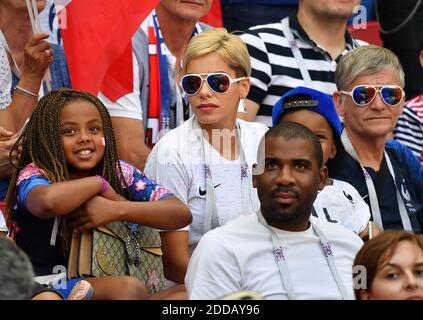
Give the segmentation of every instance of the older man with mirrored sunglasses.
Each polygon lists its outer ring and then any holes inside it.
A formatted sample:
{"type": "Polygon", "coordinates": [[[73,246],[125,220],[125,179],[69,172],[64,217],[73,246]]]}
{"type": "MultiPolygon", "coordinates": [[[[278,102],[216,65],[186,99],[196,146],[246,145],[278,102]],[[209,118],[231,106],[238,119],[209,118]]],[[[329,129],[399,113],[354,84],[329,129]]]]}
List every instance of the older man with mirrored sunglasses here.
{"type": "Polygon", "coordinates": [[[388,140],[388,136],[393,129],[402,111],[405,95],[403,90],[404,84],[404,73],[401,65],[394,53],[387,49],[374,46],[365,46],[353,50],[345,56],[337,66],[335,77],[338,91],[334,93],[333,98],[339,114],[343,117],[345,126],[341,138],[344,149],[339,152],[333,161],[328,162],[329,170],[334,177],[348,182],[356,188],[370,207],[373,221],[383,229],[402,229],[421,234],[423,229],[423,170],[418,160],[407,147],[396,141],[388,140]]]}

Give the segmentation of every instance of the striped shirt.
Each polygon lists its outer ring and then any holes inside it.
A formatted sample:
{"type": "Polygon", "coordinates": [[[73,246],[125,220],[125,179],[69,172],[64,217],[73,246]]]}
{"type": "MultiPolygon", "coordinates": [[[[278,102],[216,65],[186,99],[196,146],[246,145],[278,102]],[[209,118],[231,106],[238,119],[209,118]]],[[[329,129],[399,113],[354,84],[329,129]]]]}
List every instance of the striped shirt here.
{"type": "MultiPolygon", "coordinates": [[[[273,106],[281,96],[291,89],[300,86],[305,86],[301,73],[287,40],[282,30],[282,24],[279,22],[270,24],[252,27],[245,33],[240,36],[247,45],[251,58],[252,70],[250,91],[247,98],[260,104],[256,121],[272,126],[271,117],[273,106]]],[[[334,61],[327,51],[317,45],[306,33],[300,25],[296,16],[290,16],[289,25],[304,60],[305,66],[309,73],[313,84],[313,88],[331,95],[336,89],[334,76],[337,64],[342,56],[355,47],[368,44],[364,42],[352,39],[351,35],[345,31],[346,48],[334,61]]]]}
{"type": "Polygon", "coordinates": [[[417,157],[419,157],[421,163],[423,166],[423,94],[412,99],[407,102],[403,112],[399,118],[396,126],[394,130],[394,138],[410,148],[417,157]]]}

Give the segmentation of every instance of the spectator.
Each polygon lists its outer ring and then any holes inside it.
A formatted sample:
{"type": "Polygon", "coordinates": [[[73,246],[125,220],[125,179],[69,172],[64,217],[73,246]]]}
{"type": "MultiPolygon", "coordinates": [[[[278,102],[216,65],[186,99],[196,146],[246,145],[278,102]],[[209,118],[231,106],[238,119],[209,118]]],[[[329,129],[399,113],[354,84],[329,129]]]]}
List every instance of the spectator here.
{"type": "Polygon", "coordinates": [[[194,4],[187,2],[172,0],[161,0],[157,7],[141,25],[133,38],[134,74],[134,91],[113,103],[100,92],[99,97],[107,107],[112,117],[114,129],[116,134],[119,151],[122,159],[132,163],[139,169],[143,169],[151,147],[156,143],[159,137],[159,133],[164,134],[167,130],[177,127],[185,120],[189,118],[190,114],[186,97],[182,97],[178,84],[181,76],[181,60],[190,39],[195,34],[211,28],[198,20],[209,12],[213,0],[199,0],[194,4]],[[157,70],[151,64],[153,60],[159,65],[157,70]]]}
{"type": "Polygon", "coordinates": [[[31,263],[27,255],[11,241],[0,237],[0,284],[1,282],[0,291],[0,300],[26,300],[30,299],[33,288],[33,278],[34,274],[31,263]]]}
{"type": "MultiPolygon", "coordinates": [[[[44,287],[38,284],[33,282],[34,272],[30,260],[24,251],[23,251],[11,241],[0,237],[0,283],[2,284],[0,288],[0,300],[62,300],[60,294],[53,289],[44,287]]],[[[82,300],[89,299],[93,292],[92,288],[88,282],[81,279],[69,295],[69,299],[74,300],[82,300]]]]}
{"type": "Polygon", "coordinates": [[[190,261],[186,278],[186,285],[190,299],[212,299],[243,290],[251,290],[266,299],[353,299],[351,270],[354,258],[362,244],[360,238],[351,231],[337,224],[331,223],[311,216],[312,207],[318,191],[325,186],[328,172],[323,164],[322,148],[316,137],[310,130],[296,123],[285,123],[271,128],[262,140],[257,157],[258,165],[264,167],[264,171],[252,177],[262,206],[255,215],[241,216],[221,227],[211,231],[203,236],[190,261]]]}
{"type": "Polygon", "coordinates": [[[420,34],[423,29],[423,0],[374,0],[376,16],[379,22],[380,29],[384,47],[393,51],[398,57],[405,71],[405,90],[407,99],[419,95],[423,87],[423,70],[419,66],[418,60],[419,52],[419,38],[420,34]]]}
{"type": "MultiPolygon", "coordinates": [[[[47,88],[40,88],[46,70],[50,64],[52,79],[51,87],[56,88],[70,85],[63,48],[56,45],[50,45],[46,40],[49,34],[41,33],[32,35],[32,28],[24,0],[19,2],[7,0],[0,0],[0,48],[0,86],[2,91],[0,99],[0,152],[0,202],[5,199],[12,168],[9,162],[9,153],[19,134],[18,132],[31,114],[37,102],[39,95],[43,95],[47,88]]],[[[37,1],[38,12],[45,7],[45,1],[37,1]]],[[[11,159],[16,161],[19,152],[14,152],[11,159]]]]}
{"type": "Polygon", "coordinates": [[[339,1],[334,2],[323,0],[299,0],[297,14],[286,18],[280,22],[250,28],[248,32],[240,36],[247,44],[251,56],[252,68],[251,89],[245,105],[247,113],[240,113],[240,117],[250,121],[255,120],[270,126],[273,106],[279,98],[289,90],[298,86],[313,88],[331,95],[336,89],[334,77],[335,68],[341,57],[347,52],[363,43],[352,39],[350,34],[346,30],[348,18],[352,15],[354,7],[359,4],[361,0],[339,1]]]}
{"type": "MultiPolygon", "coordinates": [[[[327,161],[335,156],[340,144],[341,124],[331,97],[319,91],[303,87],[298,87],[284,94],[273,108],[273,126],[279,123],[292,122],[299,123],[312,131],[319,140],[322,146],[323,156],[323,164],[326,165],[327,161]]],[[[328,178],[323,189],[319,191],[313,206],[313,215],[331,222],[339,223],[364,238],[368,235],[368,225],[370,217],[370,212],[369,208],[355,188],[348,183],[340,180],[328,178]]]]}
{"type": "MultiPolygon", "coordinates": [[[[231,31],[238,31],[245,30],[255,25],[263,25],[278,22],[287,16],[295,15],[298,8],[298,0],[221,0],[221,5],[224,27],[231,31]]],[[[366,13],[366,21],[375,20],[373,0],[362,0],[361,5],[365,7],[366,13]]],[[[348,20],[348,24],[352,24],[354,16],[348,20]]],[[[360,15],[360,11],[356,13],[360,15]]]]}
{"type": "Polygon", "coordinates": [[[166,277],[174,282],[183,283],[189,257],[203,234],[212,229],[225,223],[239,215],[249,214],[259,207],[257,195],[251,183],[251,169],[255,159],[260,139],[267,129],[264,125],[237,120],[237,109],[240,99],[246,98],[249,88],[250,60],[246,46],[238,36],[229,34],[225,29],[215,29],[197,35],[191,40],[183,60],[183,69],[184,75],[181,81],[182,88],[187,95],[194,114],[188,121],[162,138],[152,151],[148,159],[145,172],[180,198],[191,210],[194,219],[189,229],[170,232],[162,232],[162,238],[172,239],[172,247],[163,247],[164,255],[168,252],[172,260],[164,259],[164,269],[170,270],[166,277]]]}
{"type": "MultiPolygon", "coordinates": [[[[7,50],[12,76],[12,81],[11,92],[17,91],[21,95],[25,95],[33,100],[47,93],[47,86],[45,85],[40,87],[40,83],[44,76],[46,68],[50,65],[51,76],[52,76],[51,88],[56,89],[62,87],[70,87],[70,80],[63,48],[58,45],[50,44],[44,40],[48,38],[48,34],[42,33],[34,36],[25,1],[20,1],[0,0],[0,30],[3,30],[0,36],[0,44],[7,50]]],[[[31,107],[14,112],[17,120],[15,127],[18,131],[29,116],[30,116],[35,105],[32,100],[31,107]]],[[[37,8],[39,12],[43,10],[46,4],[45,0],[41,1],[37,1],[37,8]]]]}
{"type": "Polygon", "coordinates": [[[342,58],[336,70],[336,82],[338,90],[334,93],[333,98],[339,114],[344,117],[345,127],[342,133],[341,138],[344,149],[339,152],[335,158],[340,157],[335,165],[329,164],[329,171],[333,177],[348,182],[354,186],[370,207],[373,220],[381,229],[403,229],[417,233],[421,233],[423,224],[423,170],[418,160],[409,149],[396,141],[387,141],[387,136],[393,129],[401,112],[404,99],[404,72],[398,59],[394,53],[387,49],[374,46],[365,46],[353,50],[342,58]]]}
{"type": "MultiPolygon", "coordinates": [[[[7,58],[7,54],[3,46],[0,46],[0,86],[1,90],[0,115],[0,201],[4,201],[12,170],[9,158],[10,152],[17,139],[19,134],[18,130],[22,127],[26,118],[29,117],[37,101],[37,95],[30,92],[36,92],[40,86],[45,70],[51,62],[51,51],[44,51],[44,47],[49,45],[42,40],[47,36],[43,34],[37,34],[32,37],[26,47],[25,52],[25,61],[21,78],[13,95],[13,100],[11,95],[12,81],[12,76],[7,58]]],[[[17,149],[12,155],[12,161],[16,161],[19,154],[17,149]]]]}
{"type": "MultiPolygon", "coordinates": [[[[11,181],[7,199],[7,214],[11,236],[30,258],[37,277],[44,276],[42,284],[49,281],[49,276],[56,277],[55,266],[67,266],[67,251],[72,229],[86,230],[118,220],[128,221],[154,228],[171,229],[183,227],[192,222],[188,208],[184,205],[167,190],[149,179],[142,173],[129,164],[118,160],[111,120],[104,105],[95,97],[87,93],[63,88],[52,92],[40,100],[23,134],[18,141],[22,141],[23,149],[18,168],[14,173],[11,181]],[[118,201],[124,198],[133,201],[118,201]]],[[[93,299],[140,299],[146,297],[145,288],[138,279],[129,277],[100,277],[86,279],[94,288],[93,299]]],[[[152,269],[151,275],[156,281],[147,281],[151,287],[156,283],[160,271],[152,269]]],[[[77,282],[73,279],[68,282],[68,290],[77,282]]]]}
{"type": "MultiPolygon", "coordinates": [[[[408,146],[419,159],[423,166],[423,87],[420,95],[415,97],[407,102],[404,108],[404,111],[400,117],[394,130],[394,135],[395,139],[408,146]]],[[[423,33],[422,31],[420,43],[420,53],[419,57],[421,69],[423,71],[423,33]]]]}
{"type": "Polygon", "coordinates": [[[408,232],[402,231],[387,231],[380,235],[369,241],[361,248],[356,257],[354,263],[354,267],[364,267],[366,277],[364,284],[364,288],[355,288],[355,295],[358,300],[423,300],[423,238],[408,232]]]}

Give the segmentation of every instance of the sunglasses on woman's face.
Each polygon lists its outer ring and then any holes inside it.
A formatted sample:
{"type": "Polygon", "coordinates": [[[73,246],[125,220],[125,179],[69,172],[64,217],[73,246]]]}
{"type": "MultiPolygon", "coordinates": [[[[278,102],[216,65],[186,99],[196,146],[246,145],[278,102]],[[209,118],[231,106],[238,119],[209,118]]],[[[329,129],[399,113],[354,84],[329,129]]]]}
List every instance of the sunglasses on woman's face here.
{"type": "Polygon", "coordinates": [[[214,92],[219,94],[223,94],[227,92],[230,88],[231,84],[246,79],[246,77],[242,77],[233,79],[227,74],[222,72],[216,72],[218,73],[198,74],[188,74],[182,77],[180,84],[184,92],[189,96],[196,95],[200,90],[204,81],[206,81],[210,89],[214,92]]]}
{"type": "Polygon", "coordinates": [[[404,96],[404,91],[400,86],[394,85],[372,86],[374,85],[360,85],[353,88],[350,92],[346,91],[341,91],[341,93],[352,97],[353,102],[360,107],[365,106],[371,103],[375,98],[377,93],[379,93],[381,98],[385,104],[391,106],[395,106],[399,105],[402,100],[404,96]]]}

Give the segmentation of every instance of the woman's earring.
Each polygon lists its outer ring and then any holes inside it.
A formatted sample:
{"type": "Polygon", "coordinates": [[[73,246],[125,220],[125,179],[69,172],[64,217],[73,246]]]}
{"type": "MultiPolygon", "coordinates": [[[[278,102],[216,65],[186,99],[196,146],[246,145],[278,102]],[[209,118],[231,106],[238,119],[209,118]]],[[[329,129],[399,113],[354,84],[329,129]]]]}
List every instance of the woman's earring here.
{"type": "Polygon", "coordinates": [[[245,107],[245,103],[243,98],[241,98],[239,102],[238,108],[238,112],[245,113],[246,113],[245,107]]]}

